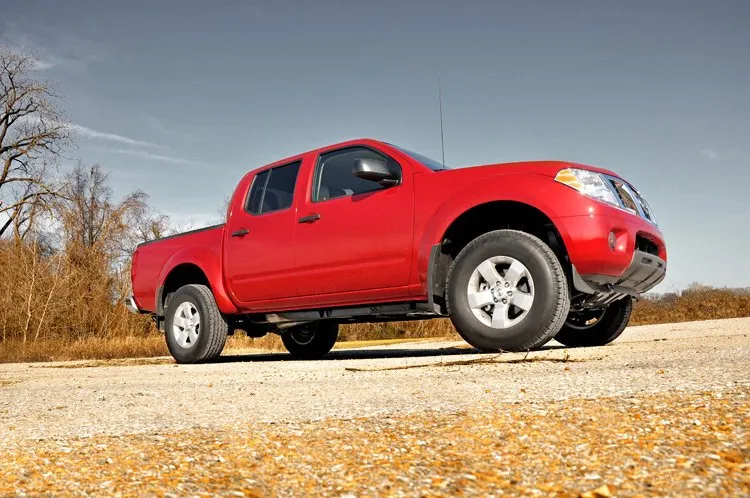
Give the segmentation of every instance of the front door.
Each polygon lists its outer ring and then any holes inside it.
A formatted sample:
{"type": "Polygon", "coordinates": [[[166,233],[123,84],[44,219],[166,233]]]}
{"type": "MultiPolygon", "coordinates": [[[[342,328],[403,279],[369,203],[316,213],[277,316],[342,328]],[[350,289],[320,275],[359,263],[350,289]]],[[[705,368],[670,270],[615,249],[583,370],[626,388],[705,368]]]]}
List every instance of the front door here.
{"type": "Polygon", "coordinates": [[[295,271],[299,296],[312,296],[378,289],[395,288],[407,285],[410,269],[413,226],[413,186],[410,171],[385,154],[367,147],[349,147],[321,154],[317,159],[310,187],[299,207],[295,246],[295,271]],[[359,159],[374,159],[386,162],[393,175],[399,178],[399,184],[388,186],[353,176],[354,164],[359,159]]]}
{"type": "Polygon", "coordinates": [[[245,303],[295,297],[296,291],[293,276],[294,266],[294,231],[297,224],[294,193],[301,161],[262,171],[255,175],[242,209],[232,213],[225,228],[224,269],[228,288],[238,302],[245,303]]]}

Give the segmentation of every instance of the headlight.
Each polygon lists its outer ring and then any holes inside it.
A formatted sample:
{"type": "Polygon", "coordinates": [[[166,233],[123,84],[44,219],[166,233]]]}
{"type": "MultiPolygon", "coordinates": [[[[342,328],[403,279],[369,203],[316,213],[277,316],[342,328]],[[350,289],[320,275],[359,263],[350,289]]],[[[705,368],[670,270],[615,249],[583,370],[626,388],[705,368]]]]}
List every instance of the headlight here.
{"type": "Polygon", "coordinates": [[[643,212],[644,216],[654,224],[657,225],[657,221],[653,212],[653,210],[650,205],[642,195],[640,192],[634,189],[635,193],[637,197],[643,212]]]}
{"type": "Polygon", "coordinates": [[[583,194],[603,202],[619,207],[620,205],[615,195],[610,188],[606,185],[605,180],[599,173],[587,170],[574,168],[566,168],[557,173],[554,180],[573,188],[583,194]]]}

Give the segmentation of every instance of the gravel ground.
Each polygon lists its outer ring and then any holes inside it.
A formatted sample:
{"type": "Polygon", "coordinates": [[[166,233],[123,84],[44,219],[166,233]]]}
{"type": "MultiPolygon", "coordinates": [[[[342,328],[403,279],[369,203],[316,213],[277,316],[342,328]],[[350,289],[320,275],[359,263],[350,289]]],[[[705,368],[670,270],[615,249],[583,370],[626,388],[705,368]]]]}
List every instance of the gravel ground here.
{"type": "Polygon", "coordinates": [[[258,423],[232,430],[194,430],[160,435],[100,436],[88,439],[44,440],[2,455],[0,495],[96,496],[504,496],[509,495],[558,497],[657,496],[747,496],[750,490],[748,432],[750,425],[749,388],[739,388],[717,393],[677,393],[619,398],[494,404],[490,402],[456,414],[422,414],[310,422],[258,423]]]}
{"type": "Polygon", "coordinates": [[[0,494],[160,494],[171,490],[178,495],[238,493],[249,495],[450,495],[521,494],[565,497],[599,488],[592,496],[693,495],[750,496],[748,439],[750,379],[750,318],[630,328],[620,341],[608,347],[567,350],[557,345],[532,354],[480,355],[458,343],[422,343],[335,352],[329,361],[290,362],[284,354],[252,354],[230,357],[212,365],[176,366],[169,359],[0,365],[0,476],[0,494]]]}

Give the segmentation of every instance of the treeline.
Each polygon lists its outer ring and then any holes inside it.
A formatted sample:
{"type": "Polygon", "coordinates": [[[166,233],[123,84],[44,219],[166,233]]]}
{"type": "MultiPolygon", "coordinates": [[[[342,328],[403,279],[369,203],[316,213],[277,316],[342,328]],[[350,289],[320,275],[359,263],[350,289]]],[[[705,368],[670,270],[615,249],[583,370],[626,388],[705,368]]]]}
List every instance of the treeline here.
{"type": "Polygon", "coordinates": [[[40,341],[71,341],[90,337],[107,338],[149,334],[153,330],[149,320],[129,314],[119,302],[129,291],[129,254],[138,243],[165,235],[169,230],[169,218],[150,210],[146,194],[137,191],[118,199],[114,197],[108,175],[99,165],[87,165],[81,162],[66,172],[60,172],[59,161],[75,144],[74,128],[65,122],[59,99],[53,91],[53,85],[35,78],[36,61],[32,56],[13,52],[0,48],[0,348],[40,341]]]}

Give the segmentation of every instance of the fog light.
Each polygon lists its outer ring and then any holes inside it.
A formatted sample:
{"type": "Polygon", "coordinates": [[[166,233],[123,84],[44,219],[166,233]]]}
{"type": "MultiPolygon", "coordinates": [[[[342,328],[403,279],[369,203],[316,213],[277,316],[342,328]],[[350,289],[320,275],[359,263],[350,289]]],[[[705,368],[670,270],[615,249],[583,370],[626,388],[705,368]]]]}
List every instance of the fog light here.
{"type": "Polygon", "coordinates": [[[609,248],[613,251],[614,251],[617,243],[617,237],[614,231],[611,231],[608,236],[608,240],[609,248]]]}

